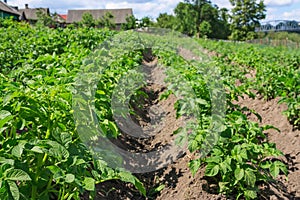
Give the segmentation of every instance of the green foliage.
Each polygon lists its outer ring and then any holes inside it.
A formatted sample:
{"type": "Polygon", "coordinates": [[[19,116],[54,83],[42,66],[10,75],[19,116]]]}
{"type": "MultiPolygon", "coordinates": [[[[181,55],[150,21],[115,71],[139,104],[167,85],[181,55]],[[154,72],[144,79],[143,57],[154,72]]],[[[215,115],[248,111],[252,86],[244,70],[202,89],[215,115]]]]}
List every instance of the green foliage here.
{"type": "Polygon", "coordinates": [[[233,7],[231,16],[226,8],[219,8],[210,1],[204,0],[186,0],[183,2],[179,2],[174,11],[175,16],[164,13],[159,15],[156,26],[163,28],[167,28],[175,30],[190,36],[206,36],[210,38],[228,39],[229,35],[231,40],[250,40],[256,38],[257,34],[254,32],[256,27],[260,25],[259,20],[265,19],[265,6],[263,1],[257,2],[254,0],[248,0],[244,1],[240,0],[229,0],[233,7]]]}
{"type": "Polygon", "coordinates": [[[55,22],[51,16],[49,15],[51,14],[46,13],[41,10],[38,10],[37,13],[38,20],[36,25],[39,26],[44,26],[53,27],[55,26],[55,22]]]}
{"type": "Polygon", "coordinates": [[[132,15],[127,17],[126,18],[126,23],[122,24],[122,30],[128,30],[135,29],[136,27],[137,19],[132,15]]]}
{"type": "MultiPolygon", "coordinates": [[[[278,103],[285,103],[288,107],[284,114],[286,114],[289,120],[295,127],[299,127],[300,100],[299,97],[300,92],[299,89],[300,85],[299,78],[300,73],[299,66],[300,62],[299,57],[300,55],[298,50],[279,47],[276,48],[272,47],[255,45],[243,43],[232,43],[230,42],[226,43],[222,42],[213,44],[209,41],[202,41],[202,45],[220,54],[220,56],[215,58],[224,70],[224,75],[228,76],[232,76],[241,81],[242,84],[238,87],[240,91],[242,89],[249,94],[249,89],[255,90],[267,100],[279,97],[282,99],[278,103]],[[246,78],[246,74],[250,74],[255,72],[255,76],[252,78],[246,78]],[[240,49],[237,53],[236,49],[240,49]]],[[[235,87],[230,86],[232,92],[236,94],[238,91],[235,87]]],[[[235,80],[227,80],[231,85],[235,84],[235,80]]]]}
{"type": "Polygon", "coordinates": [[[114,17],[110,12],[106,12],[104,16],[98,19],[94,19],[91,13],[90,13],[87,12],[82,15],[82,19],[80,23],[78,24],[81,26],[90,28],[95,27],[105,28],[114,29],[115,27],[114,17]]]}
{"type": "Polygon", "coordinates": [[[141,28],[146,27],[152,26],[153,24],[153,23],[149,17],[143,17],[140,21],[139,27],[141,28]]]}
{"type": "Polygon", "coordinates": [[[260,25],[259,20],[261,20],[265,18],[265,11],[266,13],[264,2],[262,1],[258,2],[255,0],[230,0],[231,5],[233,6],[231,20],[231,27],[230,25],[231,32],[230,39],[235,40],[250,40],[255,38],[256,36],[255,32],[255,27],[260,25]]]}
{"type": "Polygon", "coordinates": [[[294,42],[298,42],[299,44],[300,40],[300,34],[298,33],[281,32],[272,32],[268,33],[265,37],[276,40],[286,40],[286,39],[290,40],[294,42]]]}
{"type": "MultiPolygon", "coordinates": [[[[290,51],[287,49],[277,49],[257,46],[244,43],[222,42],[216,42],[208,40],[201,40],[200,44],[204,47],[215,52],[218,56],[213,57],[215,61],[214,66],[220,67],[225,86],[227,91],[227,111],[225,123],[225,129],[221,134],[218,144],[214,146],[213,150],[207,157],[190,161],[189,167],[194,175],[203,163],[206,167],[205,176],[215,177],[219,184],[219,192],[229,195],[233,195],[237,198],[254,199],[258,198],[259,192],[258,186],[262,181],[267,183],[274,179],[281,173],[287,174],[287,169],[286,165],[275,158],[283,155],[274,144],[268,142],[264,132],[270,128],[277,129],[269,125],[261,127],[255,122],[248,120],[245,113],[252,112],[261,122],[261,118],[256,112],[245,107],[242,108],[232,103],[232,100],[237,100],[245,95],[256,97],[251,91],[255,90],[267,98],[274,98],[278,96],[282,97],[281,102],[288,102],[289,107],[286,113],[290,115],[289,120],[293,116],[293,123],[299,119],[299,99],[295,98],[299,95],[299,70],[297,66],[299,66],[299,51],[290,51]],[[254,71],[257,73],[252,77],[245,77],[254,71]],[[236,85],[236,80],[239,80],[240,84],[236,85]]],[[[201,151],[205,133],[205,129],[189,135],[189,150],[193,152],[201,151]]]]}
{"type": "Polygon", "coordinates": [[[82,15],[82,19],[81,24],[86,27],[95,27],[96,25],[96,21],[93,17],[91,13],[85,13],[82,15]]]}
{"type": "Polygon", "coordinates": [[[166,14],[160,14],[157,20],[157,26],[163,28],[167,28],[175,30],[190,36],[201,36],[206,35],[210,38],[214,38],[227,39],[229,34],[228,15],[228,11],[225,9],[220,9],[209,1],[203,0],[198,1],[185,1],[178,4],[174,10],[175,16],[166,14]],[[207,25],[210,24],[210,26],[207,25]]]}
{"type": "MultiPolygon", "coordinates": [[[[0,28],[2,34],[1,41],[3,50],[0,59],[3,64],[0,70],[0,161],[0,193],[1,199],[79,199],[87,191],[91,199],[95,197],[95,185],[108,180],[117,179],[132,183],[145,196],[145,190],[141,182],[131,174],[120,170],[112,170],[103,160],[95,160],[90,152],[79,139],[74,122],[72,106],[72,89],[74,82],[74,78],[87,55],[105,39],[115,34],[113,31],[83,28],[74,29],[49,29],[45,27],[32,27],[20,23],[2,22],[6,26],[0,28]]],[[[104,91],[97,96],[97,104],[101,112],[99,120],[108,134],[117,134],[112,123],[110,111],[106,109],[109,105],[109,97],[105,95],[112,86],[114,82],[110,85],[103,82],[98,90],[104,91]]],[[[116,61],[116,65],[123,62],[124,70],[133,66],[136,61],[125,62],[124,60],[131,60],[129,56],[116,61]]],[[[106,72],[104,80],[116,80],[117,69],[114,73],[106,72]]]]}
{"type": "Polygon", "coordinates": [[[140,20],[136,19],[133,15],[130,16],[126,18],[126,23],[124,24],[122,24],[122,30],[128,30],[132,29],[139,28],[149,27],[154,25],[150,18],[148,17],[144,17],[140,20]]]}
{"type": "Polygon", "coordinates": [[[203,21],[200,25],[199,29],[199,33],[200,37],[205,37],[203,38],[208,37],[206,36],[212,32],[210,23],[206,21],[203,21]]]}
{"type": "MultiPolygon", "coordinates": [[[[89,83],[97,78],[97,86],[95,90],[95,115],[105,136],[117,137],[119,132],[112,117],[111,102],[112,91],[118,84],[120,77],[141,64],[142,51],[130,52],[124,48],[116,49],[104,59],[97,59],[100,53],[106,53],[102,49],[94,51],[92,59],[86,57],[103,41],[116,33],[112,31],[86,28],[70,29],[50,29],[42,27],[37,28],[22,24],[2,21],[0,31],[2,32],[0,61],[2,65],[0,72],[0,195],[2,199],[79,199],[84,192],[88,193],[91,199],[95,197],[95,185],[108,180],[117,179],[132,183],[145,197],[146,191],[141,182],[127,171],[112,169],[101,159],[95,160],[90,151],[80,141],[74,121],[72,106],[72,94],[76,83],[89,83]],[[97,66],[109,60],[109,66],[101,71],[101,82],[95,71],[79,80],[74,80],[83,60],[90,63],[89,67],[97,66]]],[[[284,97],[282,101],[288,103],[290,120],[299,119],[299,51],[285,51],[279,49],[262,47],[240,43],[214,42],[207,40],[201,40],[201,46],[217,52],[219,56],[212,61],[204,54],[196,55],[202,58],[201,62],[188,61],[177,55],[176,49],[161,50],[169,45],[167,41],[158,37],[152,41],[161,45],[152,51],[159,57],[159,61],[166,67],[168,90],[162,98],[172,94],[183,97],[176,102],[175,107],[177,116],[196,116],[196,122],[176,131],[178,144],[187,139],[189,151],[198,153],[212,140],[217,141],[211,129],[211,122],[221,132],[221,136],[209,155],[190,161],[190,169],[194,175],[202,164],[206,164],[206,176],[215,177],[219,182],[219,191],[226,194],[231,194],[248,199],[257,199],[259,182],[270,182],[280,173],[287,173],[286,166],[278,160],[268,158],[282,155],[275,145],[267,141],[264,131],[275,127],[268,126],[262,127],[246,118],[245,112],[251,111],[261,119],[256,112],[235,105],[231,102],[244,95],[254,96],[250,90],[254,89],[267,98],[284,97]],[[220,67],[222,77],[220,82],[224,82],[227,94],[221,97],[218,85],[213,84],[210,92],[207,85],[212,83],[212,66],[220,67]],[[217,106],[222,110],[227,105],[221,125],[211,116],[214,108],[211,99],[212,95],[224,100],[217,106]],[[248,80],[244,75],[256,69],[256,76],[248,80]],[[241,81],[240,87],[234,83],[237,79],[241,81]]],[[[130,39],[130,32],[125,32],[129,34],[122,39],[130,39]]],[[[164,187],[160,186],[152,192],[157,192],[164,187]]],[[[194,5],[200,6],[202,0],[194,5]]],[[[180,41],[191,48],[190,44],[180,41]]],[[[138,95],[144,95],[141,91],[138,95]]]]}
{"type": "Polygon", "coordinates": [[[11,18],[0,18],[0,28],[3,27],[3,28],[14,27],[16,25],[16,21],[12,18],[14,17],[9,17],[11,18]]]}
{"type": "Polygon", "coordinates": [[[257,123],[249,122],[244,114],[238,111],[234,111],[227,115],[228,119],[228,129],[221,134],[220,142],[215,147],[209,158],[204,159],[204,162],[207,163],[205,175],[208,176],[215,176],[220,177],[219,187],[220,193],[233,194],[239,194],[236,196],[243,196],[247,199],[253,199],[257,198],[258,187],[258,182],[267,182],[277,177],[280,170],[286,174],[287,174],[287,168],[281,161],[272,161],[268,160],[268,156],[279,156],[283,154],[280,151],[276,149],[275,145],[264,141],[265,136],[262,131],[267,128],[260,128],[257,123]],[[258,138],[263,138],[263,140],[259,140],[258,138]],[[268,168],[272,165],[275,167],[268,168]]]}
{"type": "Polygon", "coordinates": [[[157,21],[156,26],[161,28],[172,29],[174,30],[175,28],[175,26],[177,22],[176,20],[178,19],[176,17],[172,15],[168,15],[167,13],[161,13],[157,19],[157,21]]]}
{"type": "Polygon", "coordinates": [[[195,35],[197,32],[197,27],[196,21],[197,23],[197,18],[194,16],[197,16],[197,12],[193,9],[193,5],[192,4],[180,2],[176,7],[174,10],[174,12],[176,16],[177,22],[175,30],[177,30],[181,32],[190,36],[195,35]]]}
{"type": "Polygon", "coordinates": [[[109,28],[110,29],[114,29],[116,26],[114,20],[114,16],[109,12],[107,12],[103,17],[98,20],[98,26],[103,27],[109,28]]]}
{"type": "MultiPolygon", "coordinates": [[[[224,124],[217,127],[221,132],[219,140],[212,148],[212,152],[205,157],[195,159],[190,161],[189,166],[194,175],[202,165],[206,164],[205,176],[214,177],[218,182],[219,192],[229,195],[233,195],[237,198],[243,197],[246,199],[256,199],[259,192],[258,185],[262,182],[268,182],[274,180],[281,172],[287,175],[287,168],[281,161],[268,159],[271,157],[277,157],[283,155],[274,144],[267,141],[264,131],[275,127],[269,126],[259,126],[258,123],[250,121],[244,112],[249,111],[257,115],[258,119],[262,119],[257,113],[246,108],[242,108],[230,102],[245,94],[251,95],[247,86],[239,87],[235,85],[235,79],[243,76],[242,68],[238,70],[236,66],[227,66],[220,65],[223,74],[225,87],[229,90],[225,98],[228,104],[224,124]],[[232,70],[238,72],[235,74],[230,74],[232,70]]],[[[187,115],[191,113],[199,112],[197,125],[192,125],[193,132],[178,130],[175,134],[179,136],[177,142],[180,143],[184,140],[188,139],[188,147],[189,151],[199,153],[211,143],[206,141],[215,137],[211,134],[210,123],[212,123],[211,113],[212,107],[211,97],[205,83],[207,76],[212,74],[206,71],[212,66],[223,63],[202,61],[202,65],[192,62],[188,62],[171,53],[158,53],[164,64],[176,70],[173,74],[169,72],[167,81],[171,79],[171,84],[169,88],[175,94],[178,92],[172,88],[178,88],[182,82],[192,86],[198,101],[192,102],[191,96],[182,98],[176,102],[175,106],[178,116],[187,115]],[[199,109],[190,111],[189,108],[195,103],[199,109]],[[181,74],[186,78],[184,82],[176,72],[181,74]]],[[[253,61],[246,59],[244,63],[253,61]]],[[[249,52],[244,52],[248,57],[249,52]]],[[[188,87],[183,90],[188,92],[188,87]]],[[[206,46],[202,40],[202,46],[206,46]]],[[[223,51],[231,51],[224,48],[223,51]]],[[[217,86],[214,90],[218,90],[217,86]]],[[[248,50],[253,52],[253,49],[248,50]]]]}

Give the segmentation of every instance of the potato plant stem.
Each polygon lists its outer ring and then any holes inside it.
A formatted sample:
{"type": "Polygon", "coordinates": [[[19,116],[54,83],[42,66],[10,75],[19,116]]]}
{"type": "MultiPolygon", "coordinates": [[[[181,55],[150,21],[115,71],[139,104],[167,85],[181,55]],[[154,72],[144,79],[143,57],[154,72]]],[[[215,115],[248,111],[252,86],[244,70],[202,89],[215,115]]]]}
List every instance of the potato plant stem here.
{"type": "MultiPolygon", "coordinates": [[[[42,170],[41,169],[42,165],[43,167],[47,159],[48,155],[47,153],[44,153],[44,155],[42,159],[41,158],[39,155],[38,160],[37,171],[34,181],[34,185],[32,187],[32,194],[31,196],[32,200],[35,200],[37,197],[37,189],[38,181],[40,174],[42,170]]],[[[50,136],[50,120],[48,117],[48,122],[46,134],[45,139],[48,139],[50,136]]],[[[52,181],[52,177],[51,180],[48,181],[52,181]]]]}

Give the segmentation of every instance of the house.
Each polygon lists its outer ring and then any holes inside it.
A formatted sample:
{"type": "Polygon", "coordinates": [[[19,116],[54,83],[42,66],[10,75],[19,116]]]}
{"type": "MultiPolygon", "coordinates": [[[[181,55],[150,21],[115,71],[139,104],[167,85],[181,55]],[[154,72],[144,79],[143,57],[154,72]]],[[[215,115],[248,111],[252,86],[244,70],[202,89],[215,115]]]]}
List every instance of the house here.
{"type": "Polygon", "coordinates": [[[67,15],[65,14],[58,14],[60,17],[61,18],[66,22],[67,18],[67,15]]]}
{"type": "Polygon", "coordinates": [[[52,17],[53,20],[58,23],[66,23],[67,17],[67,15],[59,14],[54,14],[52,17]]]}
{"type": "Polygon", "coordinates": [[[57,27],[61,27],[62,28],[66,27],[66,25],[67,15],[65,14],[54,14],[52,17],[53,20],[55,20],[53,21],[57,23],[57,27]]]}
{"type": "Polygon", "coordinates": [[[16,9],[13,7],[9,6],[6,2],[7,1],[2,2],[1,0],[0,2],[0,18],[8,18],[12,17],[13,19],[18,20],[20,15],[20,14],[17,9],[16,9]]]}
{"type": "Polygon", "coordinates": [[[19,11],[21,14],[20,20],[28,21],[31,24],[35,24],[38,20],[38,14],[41,13],[50,16],[50,12],[49,8],[29,8],[28,4],[25,4],[25,9],[19,9],[19,11]]]}
{"type": "Polygon", "coordinates": [[[120,29],[122,24],[126,23],[126,18],[133,15],[133,12],[131,8],[127,8],[125,9],[99,9],[79,10],[68,10],[67,19],[67,24],[76,23],[81,21],[84,13],[90,13],[93,17],[94,19],[98,19],[104,17],[106,13],[111,13],[114,17],[114,22],[116,26],[116,29],[120,29]]]}

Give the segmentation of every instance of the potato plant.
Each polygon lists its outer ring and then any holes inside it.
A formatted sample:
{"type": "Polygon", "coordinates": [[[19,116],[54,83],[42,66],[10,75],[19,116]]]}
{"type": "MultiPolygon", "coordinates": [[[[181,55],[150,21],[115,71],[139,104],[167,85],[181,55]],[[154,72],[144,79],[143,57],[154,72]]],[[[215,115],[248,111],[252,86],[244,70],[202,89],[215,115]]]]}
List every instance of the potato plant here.
{"type": "MultiPolygon", "coordinates": [[[[259,189],[258,188],[259,184],[263,182],[267,183],[273,180],[281,173],[288,175],[287,166],[278,159],[273,160],[269,158],[282,156],[284,154],[277,149],[275,144],[269,143],[264,132],[265,131],[272,128],[277,130],[276,128],[268,125],[264,126],[259,126],[257,122],[253,122],[247,119],[244,110],[250,111],[250,110],[231,103],[232,99],[236,99],[240,95],[251,93],[244,87],[239,87],[232,85],[234,76],[223,76],[219,81],[224,83],[224,87],[230,88],[224,98],[225,102],[219,101],[227,104],[223,123],[218,127],[220,135],[217,143],[213,146],[212,151],[205,156],[201,156],[202,150],[206,148],[207,143],[211,130],[210,125],[214,122],[211,117],[212,113],[212,106],[211,95],[208,90],[207,81],[204,76],[210,76],[206,67],[215,67],[216,62],[209,62],[201,65],[186,61],[179,57],[173,53],[163,53],[163,62],[171,67],[175,68],[186,77],[186,81],[189,82],[198,98],[203,100],[199,102],[200,113],[198,123],[192,132],[185,132],[183,137],[187,138],[188,142],[188,148],[190,152],[195,152],[200,158],[190,161],[189,166],[192,173],[195,174],[203,164],[206,166],[205,176],[211,177],[215,177],[218,182],[218,186],[219,192],[228,195],[233,195],[237,198],[254,199],[258,198],[259,189]],[[174,60],[173,64],[168,63],[169,59],[174,60]]],[[[177,111],[180,115],[185,115],[187,109],[184,105],[185,100],[181,100],[176,107],[177,111]]],[[[177,78],[178,83],[174,78],[175,85],[180,84],[181,80],[177,78]]],[[[224,69],[223,74],[227,74],[230,69],[224,69]]],[[[262,118],[254,111],[251,111],[260,119],[262,118]]],[[[220,94],[219,98],[223,98],[220,94]]]]}
{"type": "MultiPolygon", "coordinates": [[[[292,125],[299,128],[300,108],[299,94],[300,81],[299,77],[300,73],[300,54],[298,49],[291,49],[284,47],[272,47],[242,43],[206,41],[202,40],[200,44],[219,55],[213,57],[222,69],[223,75],[227,77],[230,82],[229,87],[231,87],[231,93],[236,93],[234,88],[243,89],[245,93],[249,95],[249,91],[254,90],[265,99],[268,100],[279,97],[281,103],[286,103],[288,107],[284,113],[288,118],[292,125]],[[237,87],[233,85],[238,79],[242,84],[237,87]],[[247,79],[246,75],[251,75],[247,79]]],[[[254,97],[252,93],[250,97],[254,97]]]]}
{"type": "MultiPolygon", "coordinates": [[[[92,199],[96,194],[95,185],[108,180],[117,179],[133,183],[145,196],[145,190],[141,182],[131,174],[125,171],[112,169],[107,166],[105,162],[94,158],[87,148],[79,139],[74,122],[72,106],[72,90],[75,76],[85,57],[105,39],[116,33],[112,31],[83,28],[79,29],[52,29],[40,27],[30,27],[29,25],[10,21],[1,21],[1,47],[0,60],[1,64],[0,75],[0,191],[1,199],[39,199],[79,199],[86,191],[92,199]]],[[[109,91],[116,82],[116,77],[121,72],[113,68],[111,72],[104,73],[104,82],[99,83],[99,92],[97,98],[97,104],[101,110],[100,120],[112,120],[109,110],[109,91]]],[[[137,59],[133,59],[128,55],[116,61],[115,66],[121,67],[125,70],[133,66],[137,59]]],[[[108,126],[103,127],[111,134],[117,134],[108,126]]]]}
{"type": "MultiPolygon", "coordinates": [[[[104,60],[91,59],[87,57],[93,52],[97,59],[97,53],[107,53],[107,57],[120,53],[101,73],[101,80],[97,84],[95,90],[95,115],[105,136],[117,138],[120,133],[112,117],[111,102],[112,92],[122,75],[141,64],[143,48],[138,46],[135,52],[114,48],[114,52],[94,51],[103,41],[115,35],[115,31],[84,28],[51,29],[40,27],[31,27],[26,24],[8,21],[0,21],[0,64],[0,193],[1,199],[42,199],[80,199],[86,191],[91,199],[96,196],[96,185],[108,180],[117,179],[131,183],[146,197],[146,192],[142,183],[130,173],[121,169],[111,169],[104,160],[95,158],[79,138],[78,129],[74,122],[73,97],[76,84],[89,84],[95,73],[88,74],[87,79],[74,80],[84,62],[89,63],[88,67],[95,67],[104,60]]],[[[168,90],[165,97],[172,93],[183,98],[179,99],[175,105],[177,116],[195,116],[197,123],[189,124],[189,128],[176,131],[179,143],[187,139],[189,151],[206,154],[189,163],[192,173],[196,173],[201,165],[206,165],[206,176],[216,177],[219,184],[219,192],[236,195],[248,199],[256,198],[258,192],[258,184],[262,181],[267,182],[275,178],[280,172],[287,173],[286,166],[278,160],[267,159],[270,157],[283,155],[274,145],[268,142],[264,134],[265,130],[272,127],[268,126],[262,127],[246,118],[243,109],[231,102],[243,94],[254,95],[250,90],[255,89],[268,99],[280,96],[289,106],[286,114],[294,124],[299,124],[299,80],[292,75],[299,73],[299,54],[295,52],[285,55],[276,50],[241,44],[239,53],[233,54],[235,44],[200,41],[201,46],[217,51],[220,56],[214,61],[208,61],[205,54],[199,56],[206,59],[204,63],[185,60],[177,54],[176,49],[160,48],[153,49],[153,53],[158,57],[160,63],[166,67],[168,90]],[[257,76],[250,80],[242,76],[248,73],[247,69],[255,69],[257,76]],[[213,70],[220,68],[222,77],[213,77],[213,70]],[[202,151],[203,146],[213,144],[207,153],[202,151]],[[211,100],[212,96],[220,100],[218,106],[211,100]],[[223,83],[228,93],[223,94],[220,88],[223,83]],[[242,85],[235,85],[236,78],[241,80],[242,85]],[[186,91],[192,91],[192,95],[186,91]],[[278,54],[281,59],[277,60],[278,54]]],[[[167,40],[162,37],[152,42],[164,47],[169,45],[167,40]]],[[[178,41],[171,41],[178,45],[184,45],[178,41]]]]}

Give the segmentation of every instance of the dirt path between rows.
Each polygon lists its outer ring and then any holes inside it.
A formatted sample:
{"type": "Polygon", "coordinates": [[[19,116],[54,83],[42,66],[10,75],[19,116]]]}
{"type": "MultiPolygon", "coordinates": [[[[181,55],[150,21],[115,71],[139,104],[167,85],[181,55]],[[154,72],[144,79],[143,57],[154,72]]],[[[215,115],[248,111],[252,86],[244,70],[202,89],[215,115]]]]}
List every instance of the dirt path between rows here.
{"type": "MultiPolygon", "coordinates": [[[[117,199],[128,200],[143,200],[147,199],[168,200],[222,200],[227,198],[223,195],[217,194],[217,185],[214,179],[209,179],[203,176],[205,168],[201,168],[193,178],[188,166],[188,162],[195,156],[189,153],[187,153],[173,163],[161,169],[151,172],[136,175],[144,184],[147,190],[148,198],[143,197],[131,184],[115,180],[105,182],[97,186],[97,194],[96,199],[106,199],[113,200],[117,199]]],[[[274,130],[268,130],[266,133],[270,141],[276,143],[277,147],[284,153],[285,157],[283,160],[289,165],[289,171],[288,180],[285,180],[283,176],[280,176],[277,183],[273,186],[266,186],[259,199],[300,199],[300,151],[299,130],[293,130],[286,117],[282,115],[282,111],[285,110],[285,105],[278,105],[278,99],[267,101],[260,99],[251,99],[246,97],[239,100],[237,104],[253,109],[260,114],[263,120],[260,125],[268,124],[272,125],[280,129],[281,134],[274,130]]],[[[133,116],[133,120],[137,122],[142,128],[148,128],[149,124],[149,110],[154,109],[159,113],[155,113],[163,116],[161,119],[164,125],[162,129],[156,130],[155,136],[149,139],[136,139],[123,134],[114,143],[133,152],[155,150],[169,143],[174,140],[173,131],[180,127],[184,121],[183,119],[176,119],[176,114],[174,106],[177,99],[174,95],[170,95],[167,99],[161,101],[157,98],[166,90],[165,85],[161,84],[153,84],[153,82],[160,82],[164,77],[162,68],[158,67],[156,61],[152,61],[143,63],[149,66],[151,77],[149,83],[143,90],[148,94],[150,98],[141,100],[143,107],[136,109],[138,116],[133,116]]],[[[184,56],[188,57],[191,53],[185,50],[181,52],[184,56]]],[[[249,115],[249,119],[253,120],[257,120],[255,116],[249,115]]]]}

